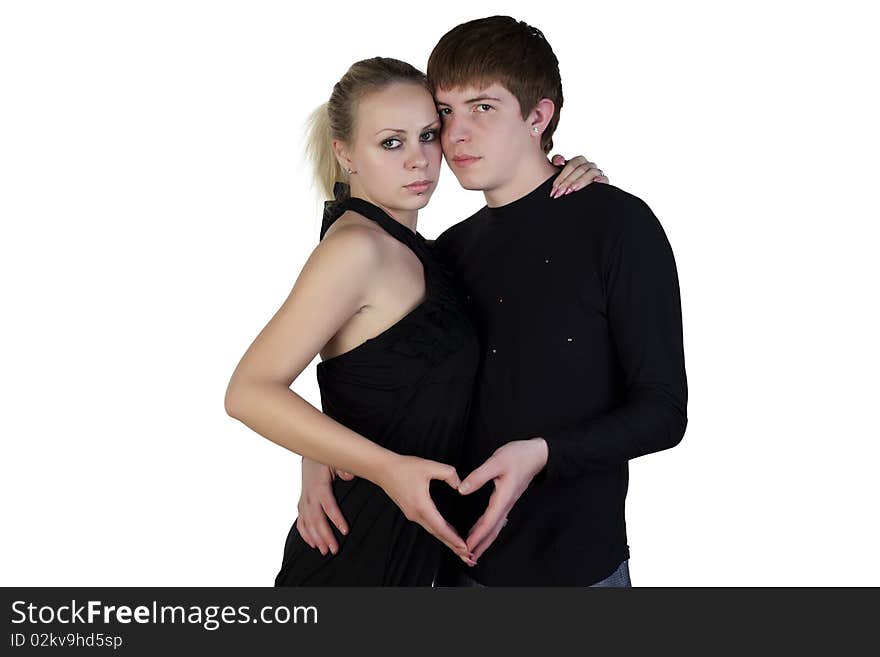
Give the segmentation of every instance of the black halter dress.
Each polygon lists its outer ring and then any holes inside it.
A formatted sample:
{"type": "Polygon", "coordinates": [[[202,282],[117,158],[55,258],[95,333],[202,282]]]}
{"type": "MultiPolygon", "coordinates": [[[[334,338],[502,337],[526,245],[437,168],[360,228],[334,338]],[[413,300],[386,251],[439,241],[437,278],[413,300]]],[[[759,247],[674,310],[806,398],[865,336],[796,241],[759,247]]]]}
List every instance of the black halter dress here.
{"type": "MultiPolygon", "coordinates": [[[[423,265],[426,293],[424,301],[391,327],[351,350],[318,363],[317,372],[323,412],[354,431],[397,453],[417,456],[454,465],[459,462],[479,357],[478,339],[466,312],[455,296],[449,272],[433,258],[424,238],[390,217],[383,209],[355,196],[336,203],[333,219],[350,209],[377,223],[381,228],[413,250],[423,265]]],[[[414,522],[408,520],[381,488],[358,476],[350,482],[335,478],[332,489],[350,530],[345,537],[328,521],[340,548],[337,554],[323,555],[303,541],[294,521],[287,538],[281,567],[274,586],[431,586],[446,546],[414,522]]],[[[443,482],[433,481],[430,492],[441,513],[449,519],[456,492],[443,482]]],[[[322,237],[330,222],[325,221],[322,237]]]]}

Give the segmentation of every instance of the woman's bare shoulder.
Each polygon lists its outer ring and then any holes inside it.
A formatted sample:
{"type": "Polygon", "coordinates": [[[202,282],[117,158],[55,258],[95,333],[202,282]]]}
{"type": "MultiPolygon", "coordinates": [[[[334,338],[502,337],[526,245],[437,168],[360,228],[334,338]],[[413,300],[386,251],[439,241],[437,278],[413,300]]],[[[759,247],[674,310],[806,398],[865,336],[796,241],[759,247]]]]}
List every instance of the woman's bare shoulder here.
{"type": "Polygon", "coordinates": [[[383,253],[387,238],[387,234],[372,221],[348,210],[336,220],[329,228],[321,241],[316,247],[313,255],[323,259],[342,259],[353,265],[377,265],[381,263],[383,253]]]}

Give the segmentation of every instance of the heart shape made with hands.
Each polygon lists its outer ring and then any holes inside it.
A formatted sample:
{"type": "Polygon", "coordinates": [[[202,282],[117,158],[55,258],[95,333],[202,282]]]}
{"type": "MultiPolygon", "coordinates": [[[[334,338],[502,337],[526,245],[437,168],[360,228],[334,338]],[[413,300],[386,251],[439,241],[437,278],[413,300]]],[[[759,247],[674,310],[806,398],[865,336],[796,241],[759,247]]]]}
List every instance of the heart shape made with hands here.
{"type": "Polygon", "coordinates": [[[490,496],[486,509],[470,530],[466,542],[468,548],[477,560],[489,548],[508,521],[508,515],[535,476],[547,463],[547,444],[542,438],[511,441],[496,450],[494,454],[465,478],[458,487],[459,494],[468,495],[482,488],[491,480],[494,484],[494,489],[490,496]]]}

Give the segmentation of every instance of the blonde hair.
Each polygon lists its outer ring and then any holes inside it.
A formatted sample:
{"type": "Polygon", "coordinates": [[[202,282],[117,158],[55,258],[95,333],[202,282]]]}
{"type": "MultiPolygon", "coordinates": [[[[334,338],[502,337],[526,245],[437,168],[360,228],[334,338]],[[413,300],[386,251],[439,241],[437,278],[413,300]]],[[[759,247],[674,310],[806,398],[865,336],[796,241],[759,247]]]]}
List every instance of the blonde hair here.
{"type": "Polygon", "coordinates": [[[314,110],[307,121],[308,131],[306,151],[312,165],[315,180],[325,198],[334,199],[334,185],[339,182],[348,183],[349,176],[336,157],[332,144],[334,138],[352,144],[358,102],[368,94],[379,91],[394,83],[406,83],[422,85],[430,94],[431,89],[424,73],[407,63],[393,58],[375,57],[355,62],[334,86],[328,101],[314,110]]]}

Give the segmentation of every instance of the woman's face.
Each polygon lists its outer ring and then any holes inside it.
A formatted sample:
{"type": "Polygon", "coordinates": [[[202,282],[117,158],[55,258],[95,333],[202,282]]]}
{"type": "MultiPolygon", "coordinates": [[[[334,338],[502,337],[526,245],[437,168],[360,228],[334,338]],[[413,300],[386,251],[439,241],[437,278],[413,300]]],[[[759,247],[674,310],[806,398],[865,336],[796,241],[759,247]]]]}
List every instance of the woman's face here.
{"type": "Polygon", "coordinates": [[[353,143],[345,151],[350,163],[344,162],[344,166],[356,172],[350,176],[352,195],[361,197],[390,210],[414,211],[426,206],[436,187],[442,156],[440,140],[440,121],[432,95],[420,85],[397,83],[363,97],[356,108],[353,143]]]}

